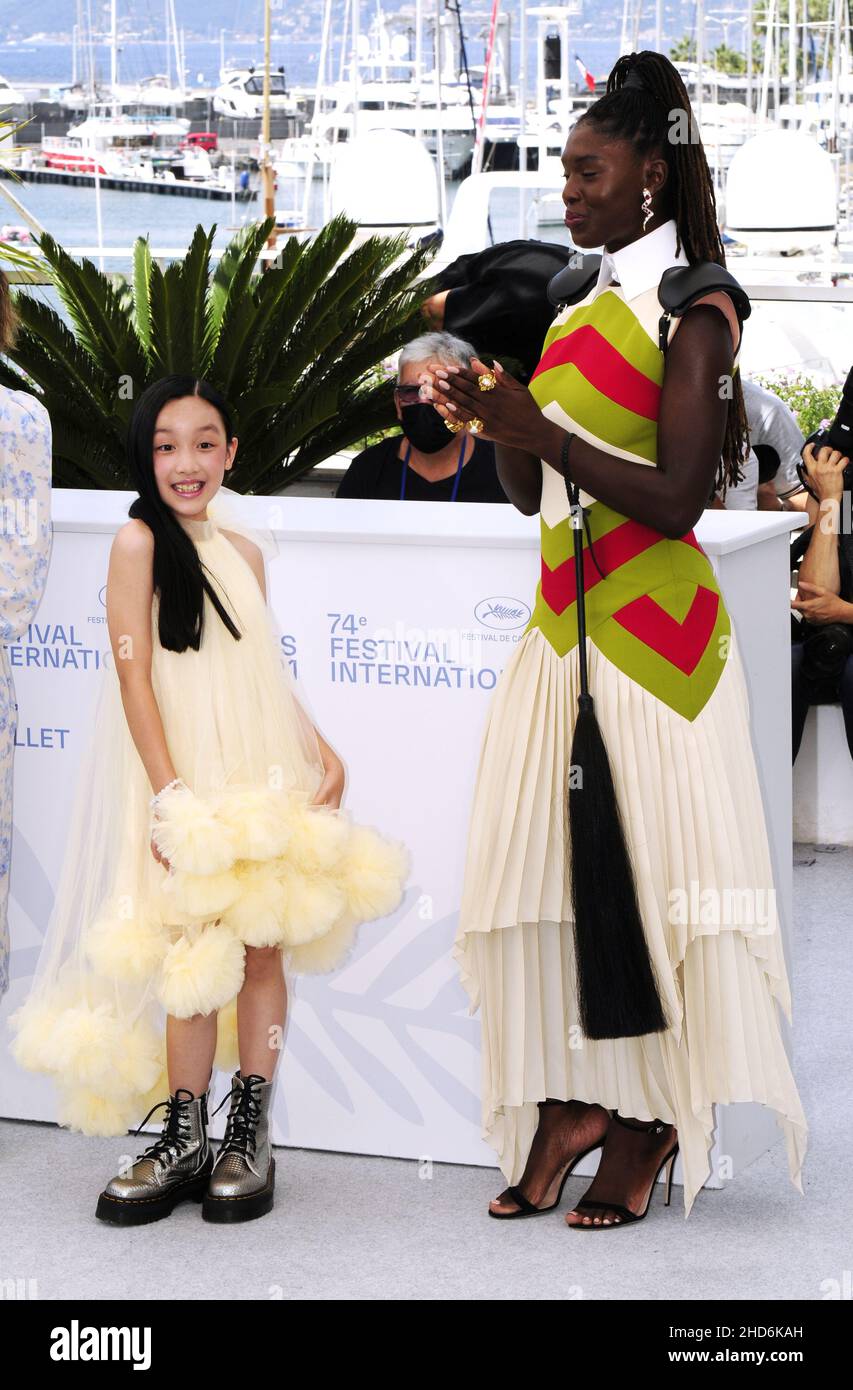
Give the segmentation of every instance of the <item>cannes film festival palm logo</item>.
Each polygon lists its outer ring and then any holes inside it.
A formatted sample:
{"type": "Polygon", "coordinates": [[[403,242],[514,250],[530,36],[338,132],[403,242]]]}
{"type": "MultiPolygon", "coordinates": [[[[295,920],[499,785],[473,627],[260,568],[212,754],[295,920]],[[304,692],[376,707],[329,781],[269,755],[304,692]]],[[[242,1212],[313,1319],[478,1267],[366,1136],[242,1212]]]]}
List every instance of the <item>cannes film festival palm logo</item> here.
{"type": "Polygon", "coordinates": [[[520,600],[504,596],[482,599],[474,609],[475,618],[484,626],[500,629],[514,629],[525,625],[530,617],[530,609],[527,604],[520,600]]]}

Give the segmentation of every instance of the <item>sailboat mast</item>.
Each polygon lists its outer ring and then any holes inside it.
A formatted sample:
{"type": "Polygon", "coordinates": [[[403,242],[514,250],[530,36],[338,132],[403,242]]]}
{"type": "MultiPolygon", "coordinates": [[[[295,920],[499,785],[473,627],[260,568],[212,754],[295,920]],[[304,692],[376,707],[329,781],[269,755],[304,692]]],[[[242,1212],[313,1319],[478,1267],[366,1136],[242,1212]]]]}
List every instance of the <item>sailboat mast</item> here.
{"type": "Polygon", "coordinates": [[[418,139],[422,137],[421,108],[421,95],[423,52],[423,0],[416,0],[415,17],[414,89],[415,95],[416,125],[415,134],[418,139]]]}
{"type": "MultiPolygon", "coordinates": [[[[317,79],[311,125],[310,148],[306,151],[305,170],[305,185],[303,199],[303,221],[307,226],[313,175],[313,166],[314,156],[320,148],[320,119],[322,112],[323,96],[328,60],[331,20],[331,12],[333,0],[325,0],[317,79]]],[[[326,163],[324,150],[323,165],[324,189],[324,202],[325,196],[326,163]]]]}
{"type": "Polygon", "coordinates": [[[753,25],[754,21],[753,0],[748,0],[746,35],[746,47],[747,51],[746,60],[747,69],[746,74],[747,81],[746,92],[746,98],[749,114],[748,118],[750,131],[754,130],[754,104],[753,35],[753,25]]]}
{"type": "MultiPolygon", "coordinates": [[[[521,0],[520,9],[520,36],[518,82],[519,122],[519,139],[518,143],[519,161],[519,170],[526,171],[528,166],[527,143],[527,75],[528,55],[527,32],[527,0],[521,0]]],[[[523,239],[525,234],[526,216],[525,190],[520,182],[518,193],[518,238],[523,239]]]]}
{"type": "Polygon", "coordinates": [[[352,102],[352,136],[354,139],[358,132],[359,92],[359,57],[360,35],[360,0],[351,0],[352,6],[352,65],[351,80],[352,102]]]}
{"type": "Polygon", "coordinates": [[[441,30],[442,0],[436,0],[435,13],[435,65],[436,87],[435,91],[436,113],[436,141],[439,205],[442,229],[447,227],[447,209],[445,177],[444,137],[442,103],[442,49],[441,30]]]}
{"type": "MultiPolygon", "coordinates": [[[[264,195],[264,217],[274,216],[273,176],[270,159],[270,61],[271,39],[271,9],[270,0],[264,0],[264,56],[263,103],[261,144],[262,148],[261,172],[264,195]]],[[[267,243],[271,249],[275,249],[277,242],[274,226],[267,243]]]]}
{"type": "Polygon", "coordinates": [[[111,97],[113,104],[113,115],[117,114],[116,102],[117,98],[117,0],[111,0],[110,23],[110,75],[111,97]]]}
{"type": "Polygon", "coordinates": [[[832,35],[833,43],[832,74],[832,115],[833,149],[838,151],[841,65],[841,46],[842,0],[837,0],[834,6],[832,35]]]}
{"type": "Polygon", "coordinates": [[[90,104],[94,104],[96,97],[96,66],[94,50],[91,0],[86,0],[87,5],[86,14],[86,48],[88,60],[88,100],[90,104]]]}
{"type": "Polygon", "coordinates": [[[704,81],[704,6],[703,0],[697,0],[696,22],[697,26],[697,75],[695,91],[695,110],[697,125],[701,130],[704,81]]]}
{"type": "Polygon", "coordinates": [[[165,0],[165,47],[166,69],[166,78],[167,86],[171,86],[171,52],[170,48],[171,38],[171,30],[169,0],[165,0]]]}
{"type": "MultiPolygon", "coordinates": [[[[493,0],[485,59],[480,115],[477,123],[471,173],[478,173],[482,171],[484,144],[484,136],[493,57],[494,51],[500,0],[493,0]]],[[[567,63],[567,54],[562,61],[567,63]]]]}

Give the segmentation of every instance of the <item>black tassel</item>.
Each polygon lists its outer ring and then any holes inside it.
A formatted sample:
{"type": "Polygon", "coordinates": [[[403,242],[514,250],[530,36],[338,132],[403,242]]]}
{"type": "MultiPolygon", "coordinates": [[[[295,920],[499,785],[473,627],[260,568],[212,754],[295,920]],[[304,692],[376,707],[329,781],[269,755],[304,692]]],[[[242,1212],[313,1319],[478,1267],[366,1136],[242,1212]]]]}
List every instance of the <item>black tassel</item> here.
{"type": "Polygon", "coordinates": [[[661,1031],[668,1027],[644,933],[633,869],[622,823],[609,760],[588,686],[582,525],[586,518],[578,500],[579,489],[575,484],[575,497],[568,482],[575,565],[579,656],[580,692],[572,743],[568,803],[571,856],[571,891],[574,920],[577,990],[581,1025],[586,1038],[595,1039],[630,1037],[661,1031]]]}

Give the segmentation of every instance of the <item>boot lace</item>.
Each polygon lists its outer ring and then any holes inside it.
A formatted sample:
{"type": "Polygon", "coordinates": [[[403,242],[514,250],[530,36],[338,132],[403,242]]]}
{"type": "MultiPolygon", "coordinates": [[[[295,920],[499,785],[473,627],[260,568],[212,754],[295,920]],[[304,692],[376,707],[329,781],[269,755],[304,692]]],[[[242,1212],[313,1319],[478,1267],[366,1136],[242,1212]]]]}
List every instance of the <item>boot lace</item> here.
{"type": "Polygon", "coordinates": [[[188,1103],[194,1099],[192,1092],[180,1087],[175,1095],[154,1105],[138,1128],[134,1133],[138,1134],[156,1110],[162,1106],[166,1107],[162,1135],[141,1154],[137,1155],[136,1162],[146,1158],[160,1159],[178,1158],[191,1138],[191,1132],[188,1111],[188,1103]],[[179,1099],[182,1095],[190,1100],[179,1099]]]}
{"type": "MultiPolygon", "coordinates": [[[[237,1153],[244,1157],[254,1156],[256,1145],[256,1127],[261,1111],[260,1100],[253,1086],[263,1081],[262,1076],[244,1078],[238,1106],[229,1115],[225,1135],[219,1150],[219,1157],[226,1153],[237,1153]]],[[[237,1090],[237,1086],[233,1086],[213,1113],[214,1117],[225,1103],[232,1099],[237,1090]]]]}

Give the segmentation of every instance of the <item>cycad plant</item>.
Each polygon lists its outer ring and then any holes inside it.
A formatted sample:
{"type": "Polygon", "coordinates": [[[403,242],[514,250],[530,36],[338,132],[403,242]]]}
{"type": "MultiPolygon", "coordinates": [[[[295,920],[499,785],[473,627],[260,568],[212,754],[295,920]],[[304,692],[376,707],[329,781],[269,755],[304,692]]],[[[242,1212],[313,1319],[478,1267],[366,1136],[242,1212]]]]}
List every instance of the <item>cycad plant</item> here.
{"type": "Polygon", "coordinates": [[[21,290],[14,299],[21,326],[8,363],[0,363],[0,380],[11,387],[38,390],[52,418],[55,485],[127,489],[124,439],[134,400],[150,382],[175,371],[209,379],[232,406],[239,447],[228,485],[241,492],[277,493],[324,458],[393,422],[392,384],[376,370],[381,361],[424,327],[418,308],[433,286],[421,279],[433,252],[429,249],[406,250],[404,237],[374,236],[355,246],[356,224],[337,216],[310,241],[290,240],[263,274],[255,268],[273,225],[272,217],[240,229],[211,270],[211,247],[216,228],[197,227],[186,255],[161,270],[145,237],[135,242],[132,280],[104,275],[90,260],[75,261],[47,233],[38,240],[72,327],[38,296],[21,290]]]}

